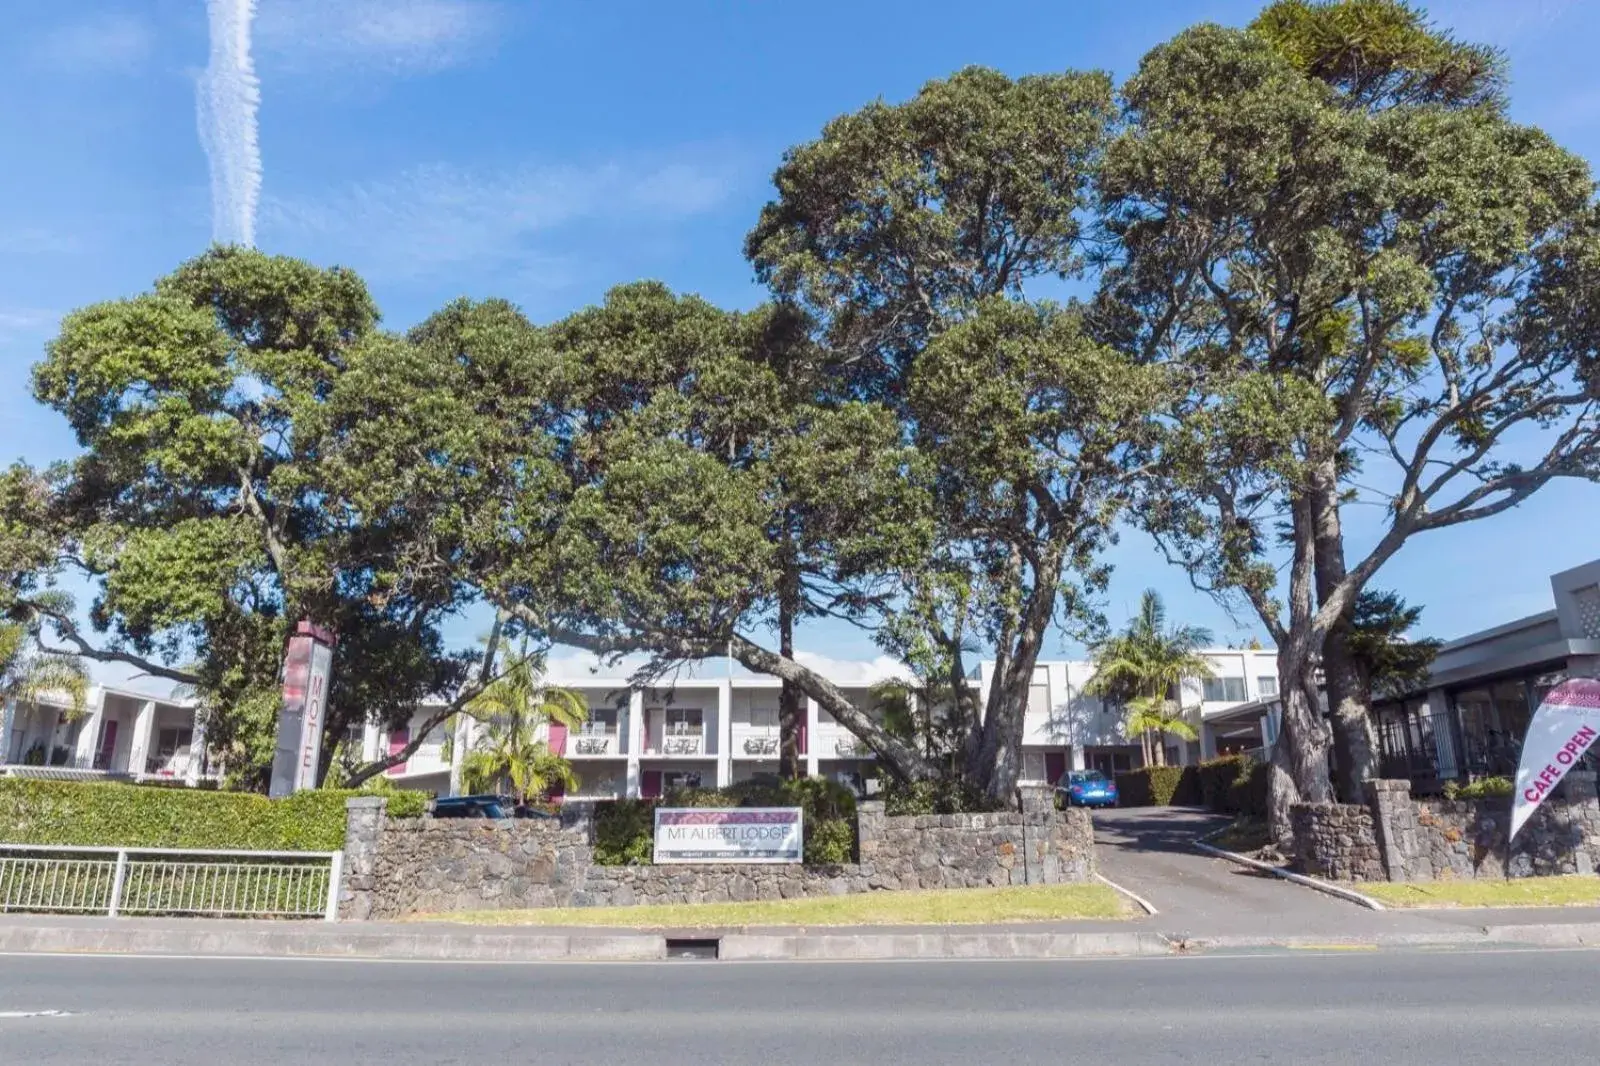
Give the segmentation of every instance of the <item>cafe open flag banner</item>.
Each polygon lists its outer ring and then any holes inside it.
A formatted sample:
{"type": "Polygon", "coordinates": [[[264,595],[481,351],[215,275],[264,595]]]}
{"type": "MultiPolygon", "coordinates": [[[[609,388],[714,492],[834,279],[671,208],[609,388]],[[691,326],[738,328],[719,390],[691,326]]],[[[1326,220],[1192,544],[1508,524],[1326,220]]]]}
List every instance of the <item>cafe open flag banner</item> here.
{"type": "Polygon", "coordinates": [[[1532,717],[1523,745],[1516,781],[1510,837],[1514,837],[1541,803],[1600,736],[1600,680],[1581,678],[1565,681],[1549,692],[1532,717]]]}

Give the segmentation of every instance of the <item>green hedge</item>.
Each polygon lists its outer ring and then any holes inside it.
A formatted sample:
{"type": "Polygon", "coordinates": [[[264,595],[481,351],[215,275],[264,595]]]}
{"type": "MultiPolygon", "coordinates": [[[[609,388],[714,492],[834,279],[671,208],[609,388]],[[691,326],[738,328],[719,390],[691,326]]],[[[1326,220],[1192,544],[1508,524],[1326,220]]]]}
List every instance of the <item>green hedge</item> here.
{"type": "MultiPolygon", "coordinates": [[[[308,790],[277,801],[252,793],[150,787],[106,782],[73,782],[4,778],[0,780],[0,842],[22,844],[304,851],[333,851],[343,848],[347,799],[367,792],[343,790],[308,790]]],[[[385,792],[391,816],[414,817],[422,815],[428,798],[421,792],[385,792]]]]}
{"type": "Polygon", "coordinates": [[[1446,782],[1444,786],[1444,794],[1447,799],[1473,800],[1477,799],[1500,798],[1512,795],[1515,790],[1511,779],[1503,776],[1490,776],[1480,778],[1465,785],[1452,781],[1446,782]]]}
{"type": "Polygon", "coordinates": [[[769,782],[744,782],[721,789],[691,789],[672,792],[663,800],[622,800],[597,804],[594,859],[598,865],[650,864],[653,857],[654,812],[657,806],[682,807],[801,807],[804,812],[804,862],[813,865],[833,865],[853,862],[858,848],[855,794],[847,787],[819,777],[791,781],[769,782]]]}
{"type": "Polygon", "coordinates": [[[1242,755],[1226,756],[1200,763],[1196,770],[1201,805],[1218,812],[1261,818],[1267,817],[1268,766],[1242,755]]]}
{"type": "Polygon", "coordinates": [[[987,797],[982,791],[960,781],[941,778],[933,780],[909,783],[889,782],[884,790],[885,813],[892,816],[973,813],[979,813],[1010,809],[1007,803],[987,797]]]}
{"type": "Polygon", "coordinates": [[[1194,806],[1200,803],[1199,787],[1195,768],[1191,766],[1153,766],[1116,774],[1119,805],[1128,807],[1177,805],[1182,806],[1194,806]]]}

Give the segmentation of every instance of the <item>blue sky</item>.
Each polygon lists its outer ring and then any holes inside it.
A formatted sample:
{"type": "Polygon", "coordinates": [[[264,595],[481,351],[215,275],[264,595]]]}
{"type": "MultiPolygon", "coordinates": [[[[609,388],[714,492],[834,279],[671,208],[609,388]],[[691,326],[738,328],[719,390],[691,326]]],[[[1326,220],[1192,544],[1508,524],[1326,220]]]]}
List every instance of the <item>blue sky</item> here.
{"type": "MultiPolygon", "coordinates": [[[[1222,2],[867,0],[536,3],[525,0],[259,0],[252,45],[261,89],[259,247],[361,271],[394,327],[405,327],[455,295],[509,297],[542,322],[596,300],[613,284],[648,276],[732,306],[759,301],[740,242],[768,194],[768,178],[784,147],[815,136],[826,119],[876,98],[903,99],[925,81],[974,63],[1016,74],[1095,66],[1125,77],[1148,48],[1194,21],[1247,22],[1259,4],[1222,2]]],[[[13,163],[0,171],[0,458],[44,463],[74,450],[63,422],[28,397],[27,373],[64,310],[137,291],[211,240],[210,183],[196,128],[195,79],[208,60],[204,0],[10,0],[0,62],[0,137],[13,163]]],[[[1554,486],[1507,517],[1419,538],[1386,567],[1378,582],[1427,607],[1424,628],[1446,638],[1550,607],[1547,574],[1600,555],[1590,518],[1600,514],[1600,486],[1554,486]]],[[[1512,59],[1514,111],[1593,161],[1600,157],[1600,76],[1590,46],[1600,35],[1600,5],[1558,0],[1461,0],[1429,6],[1435,17],[1467,38],[1500,44],[1512,59]]],[[[1145,586],[1162,590],[1174,615],[1211,626],[1221,642],[1247,640],[1257,629],[1200,596],[1134,532],[1113,553],[1112,620],[1125,619],[1145,586]]],[[[824,626],[806,634],[811,651],[839,659],[871,658],[875,650],[852,630],[824,626]]],[[[1374,520],[1357,511],[1347,519],[1358,542],[1374,520]]],[[[1055,640],[1051,654],[1076,650],[1055,640]]]]}

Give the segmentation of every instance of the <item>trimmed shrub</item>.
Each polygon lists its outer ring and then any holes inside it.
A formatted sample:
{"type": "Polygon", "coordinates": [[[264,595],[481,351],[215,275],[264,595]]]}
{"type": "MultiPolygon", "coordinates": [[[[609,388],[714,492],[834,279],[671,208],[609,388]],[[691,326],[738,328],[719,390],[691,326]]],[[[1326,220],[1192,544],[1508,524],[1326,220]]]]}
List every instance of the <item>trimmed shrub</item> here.
{"type": "MultiPolygon", "coordinates": [[[[369,793],[347,790],[307,790],[276,801],[260,794],[150,787],[108,782],[73,782],[0,778],[0,842],[21,844],[303,851],[334,851],[344,847],[346,799],[369,793]]],[[[418,792],[386,794],[391,816],[416,818],[424,812],[427,796],[418,792]]]]}
{"type": "Polygon", "coordinates": [[[1503,776],[1491,776],[1480,778],[1464,786],[1452,781],[1446,782],[1444,786],[1444,794],[1447,799],[1471,800],[1493,798],[1502,798],[1513,794],[1514,786],[1512,780],[1503,776]]]}
{"type": "Polygon", "coordinates": [[[1191,766],[1152,766],[1116,774],[1119,805],[1132,807],[1147,806],[1194,806],[1200,803],[1199,787],[1195,768],[1191,766]]]}
{"type": "Polygon", "coordinates": [[[661,801],[622,800],[596,804],[594,860],[599,865],[649,864],[653,857],[654,813],[657,806],[716,808],[751,807],[801,807],[804,813],[804,862],[811,865],[831,865],[853,862],[857,849],[856,799],[851,789],[819,777],[788,781],[746,781],[721,789],[687,789],[674,791],[661,801]]]}
{"type": "Polygon", "coordinates": [[[1259,818],[1267,817],[1268,765],[1241,755],[1220,757],[1200,763],[1196,771],[1201,804],[1214,811],[1259,818]]]}
{"type": "Polygon", "coordinates": [[[624,799],[596,804],[594,860],[597,865],[647,865],[652,862],[655,800],[624,799]]]}

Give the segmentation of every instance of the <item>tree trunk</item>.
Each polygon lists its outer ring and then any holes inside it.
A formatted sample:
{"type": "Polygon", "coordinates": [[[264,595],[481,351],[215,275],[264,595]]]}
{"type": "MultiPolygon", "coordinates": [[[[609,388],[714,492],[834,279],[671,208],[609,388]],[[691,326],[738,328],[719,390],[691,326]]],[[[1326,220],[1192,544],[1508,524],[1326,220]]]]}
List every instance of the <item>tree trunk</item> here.
{"type": "Polygon", "coordinates": [[[1061,572],[1059,552],[1044,556],[1033,576],[1033,584],[1015,627],[1014,643],[1002,669],[998,665],[990,690],[977,764],[968,770],[990,800],[1009,801],[1014,795],[1021,768],[1021,751],[1029,691],[1044,635],[1054,612],[1061,572]]]}
{"type": "Polygon", "coordinates": [[[1271,760],[1273,767],[1269,784],[1269,820],[1271,831],[1281,850],[1292,848],[1291,807],[1296,803],[1331,803],[1334,797],[1327,769],[1328,733],[1312,696],[1315,687],[1309,683],[1311,672],[1308,654],[1295,655],[1293,645],[1278,652],[1279,677],[1285,680],[1280,686],[1281,723],[1271,760]]]}
{"type": "MultiPolygon", "coordinates": [[[[799,741],[805,717],[805,695],[793,679],[784,679],[781,683],[779,702],[779,777],[788,780],[803,777],[805,763],[800,751],[799,741]]],[[[793,641],[795,620],[799,605],[798,576],[793,567],[791,553],[786,550],[779,600],[779,652],[785,659],[794,659],[793,641]]]]}
{"type": "MultiPolygon", "coordinates": [[[[1331,719],[1335,759],[1334,782],[1340,799],[1347,803],[1361,803],[1363,781],[1376,777],[1375,739],[1371,724],[1370,697],[1347,643],[1354,608],[1354,597],[1350,606],[1330,630],[1320,650],[1324,686],[1331,719]]],[[[1337,472],[1332,460],[1322,463],[1312,477],[1310,513],[1314,526],[1315,581],[1319,605],[1327,601],[1347,578],[1338,496],[1337,472]]]]}
{"type": "Polygon", "coordinates": [[[1164,738],[1159,734],[1146,729],[1147,742],[1152,755],[1153,765],[1165,767],[1166,763],[1166,755],[1164,743],[1164,738]]]}

